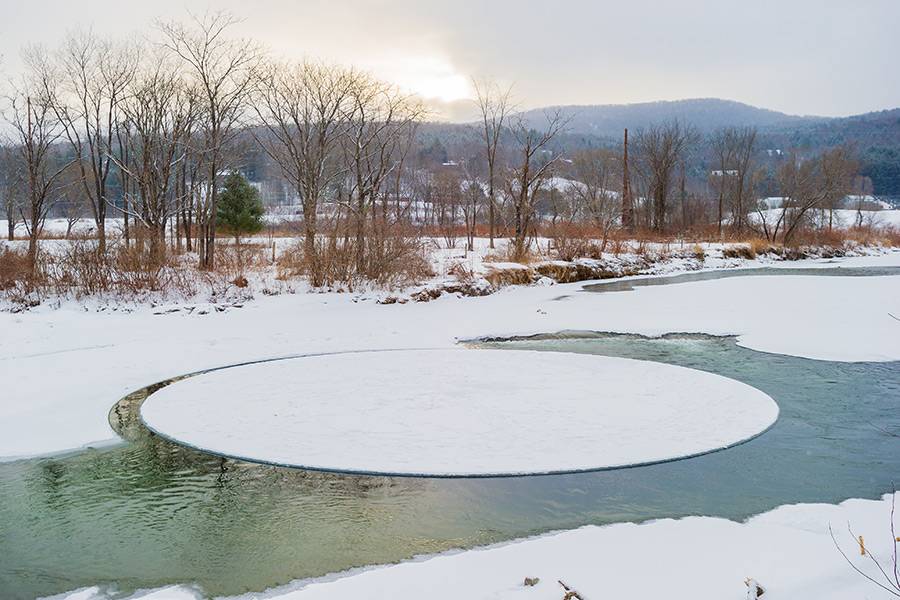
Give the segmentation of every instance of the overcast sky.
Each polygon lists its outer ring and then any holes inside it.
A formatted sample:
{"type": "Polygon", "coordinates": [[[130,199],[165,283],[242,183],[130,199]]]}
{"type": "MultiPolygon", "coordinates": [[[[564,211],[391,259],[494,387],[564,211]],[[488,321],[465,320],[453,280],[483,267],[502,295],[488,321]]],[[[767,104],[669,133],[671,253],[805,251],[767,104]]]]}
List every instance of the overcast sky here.
{"type": "Polygon", "coordinates": [[[489,77],[514,84],[519,105],[527,108],[555,104],[602,104],[703,97],[727,98],[790,113],[840,116],[900,106],[900,0],[682,0],[676,1],[622,0],[531,1],[527,0],[226,0],[77,0],[21,1],[5,0],[0,23],[0,51],[5,79],[18,70],[20,47],[31,42],[52,46],[72,28],[91,28],[101,34],[152,35],[153,19],[187,18],[188,13],[224,8],[243,19],[235,34],[256,38],[282,57],[315,56],[364,67],[413,91],[439,100],[454,101],[471,96],[470,77],[489,77]]]}

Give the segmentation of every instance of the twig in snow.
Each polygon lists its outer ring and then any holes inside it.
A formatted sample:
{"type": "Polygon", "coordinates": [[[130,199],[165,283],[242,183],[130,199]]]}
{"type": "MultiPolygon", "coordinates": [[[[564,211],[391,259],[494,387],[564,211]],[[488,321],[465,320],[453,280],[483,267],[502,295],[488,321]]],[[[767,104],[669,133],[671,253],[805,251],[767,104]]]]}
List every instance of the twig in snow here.
{"type": "Polygon", "coordinates": [[[748,588],[747,597],[748,600],[757,600],[765,594],[765,590],[754,578],[748,578],[743,581],[748,588]]]}
{"type": "MultiPolygon", "coordinates": [[[[877,580],[863,571],[853,563],[841,547],[837,541],[830,525],[829,526],[829,532],[835,546],[839,552],[852,569],[869,581],[894,596],[900,598],[900,578],[898,578],[898,565],[896,557],[896,542],[893,551],[894,575],[893,580],[884,570],[877,559],[869,552],[865,548],[859,536],[860,549],[864,556],[869,557],[886,581],[887,585],[877,580]]],[[[848,523],[848,530],[853,537],[857,537],[853,532],[848,523]]],[[[893,524],[893,517],[891,523],[892,536],[894,535],[893,524]]],[[[894,503],[892,498],[892,518],[893,516],[894,503]]]]}
{"type": "Polygon", "coordinates": [[[579,600],[584,600],[584,598],[575,590],[570,587],[560,580],[557,582],[562,586],[565,591],[565,596],[564,594],[563,600],[570,600],[574,599],[579,600]]]}

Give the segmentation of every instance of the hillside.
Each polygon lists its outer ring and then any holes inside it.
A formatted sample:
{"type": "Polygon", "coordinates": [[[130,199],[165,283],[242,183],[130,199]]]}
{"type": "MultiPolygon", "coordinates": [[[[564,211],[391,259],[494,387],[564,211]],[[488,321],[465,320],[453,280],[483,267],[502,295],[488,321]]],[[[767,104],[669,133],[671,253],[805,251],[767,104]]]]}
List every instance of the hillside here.
{"type": "Polygon", "coordinates": [[[800,117],[728,100],[706,98],[613,105],[559,106],[524,111],[523,116],[537,128],[545,122],[545,113],[559,110],[563,116],[569,119],[569,131],[574,134],[619,137],[625,127],[634,129],[647,126],[652,123],[676,119],[695,126],[702,132],[708,132],[724,126],[754,126],[760,128],[812,125],[818,123],[827,123],[830,119],[819,117],[800,117]]]}
{"type": "MultiPolygon", "coordinates": [[[[876,195],[900,198],[900,108],[838,118],[796,116],[728,100],[706,98],[618,105],[555,106],[525,111],[522,115],[531,126],[542,129],[546,124],[546,114],[558,110],[569,120],[566,132],[553,144],[556,151],[569,152],[584,147],[619,144],[624,128],[636,130],[653,124],[677,119],[695,127],[704,135],[726,126],[754,126],[760,131],[760,147],[813,152],[845,143],[855,147],[861,162],[861,172],[872,179],[876,195]]],[[[442,123],[427,123],[420,130],[421,137],[427,146],[443,157],[450,150],[478,144],[478,129],[469,125],[442,123]]]]}

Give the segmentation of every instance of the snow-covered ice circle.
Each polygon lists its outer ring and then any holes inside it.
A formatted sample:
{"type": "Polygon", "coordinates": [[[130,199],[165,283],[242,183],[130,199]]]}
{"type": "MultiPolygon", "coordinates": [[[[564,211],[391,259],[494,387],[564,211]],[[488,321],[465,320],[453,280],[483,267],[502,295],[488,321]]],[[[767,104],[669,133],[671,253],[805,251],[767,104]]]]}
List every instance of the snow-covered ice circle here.
{"type": "Polygon", "coordinates": [[[557,352],[506,350],[436,349],[356,352],[301,357],[216,370],[174,383],[151,395],[140,408],[145,425],[166,439],[211,453],[254,462],[335,472],[439,477],[544,474],[610,469],[669,461],[727,448],[759,435],[777,420],[778,406],[768,395],[746,384],[706,372],[647,361],[557,352]]]}

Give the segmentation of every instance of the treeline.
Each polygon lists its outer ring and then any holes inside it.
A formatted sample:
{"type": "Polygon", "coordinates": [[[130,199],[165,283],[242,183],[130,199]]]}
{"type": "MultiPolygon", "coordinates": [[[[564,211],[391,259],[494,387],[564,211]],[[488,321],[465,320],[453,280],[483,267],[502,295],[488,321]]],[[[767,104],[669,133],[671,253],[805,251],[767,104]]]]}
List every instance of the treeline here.
{"type": "Polygon", "coordinates": [[[421,235],[436,231],[450,242],[463,233],[471,250],[476,235],[510,238],[510,258],[524,260],[538,235],[576,230],[605,241],[614,233],[718,236],[755,234],[789,243],[810,222],[811,213],[838,208],[854,190],[862,197],[871,190],[870,182],[857,177],[857,161],[844,146],[814,155],[761,148],[754,128],[723,128],[707,134],[676,120],[633,130],[630,141],[604,148],[566,133],[568,121],[560,112],[545,113],[541,122],[513,110],[512,90],[488,82],[475,85],[482,118],[475,125],[447,128],[453,135],[434,135],[434,126],[422,127],[428,116],[418,99],[360,70],[314,61],[289,62],[273,59],[255,41],[231,37],[232,17],[221,12],[183,23],[159,23],[152,43],[115,42],[89,34],[71,35],[58,49],[28,49],[25,74],[11,85],[5,116],[14,135],[1,149],[0,182],[11,239],[16,220],[22,222],[29,238],[28,262],[36,270],[43,222],[57,205],[84,207],[96,223],[98,255],[106,255],[110,215],[123,219],[122,240],[146,261],[161,263],[169,252],[196,252],[199,267],[211,271],[217,264],[217,218],[224,179],[236,170],[251,172],[253,180],[286,189],[287,200],[300,206],[302,269],[314,286],[360,279],[378,279],[419,253],[421,235]],[[758,197],[783,196],[775,222],[758,197]]]}

